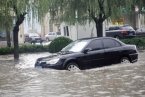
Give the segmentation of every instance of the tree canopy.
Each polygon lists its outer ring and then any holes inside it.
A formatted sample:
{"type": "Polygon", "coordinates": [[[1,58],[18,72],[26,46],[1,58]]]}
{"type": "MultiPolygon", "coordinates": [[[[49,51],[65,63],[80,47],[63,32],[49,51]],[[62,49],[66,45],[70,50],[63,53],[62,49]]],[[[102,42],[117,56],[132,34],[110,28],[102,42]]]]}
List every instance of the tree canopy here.
{"type": "Polygon", "coordinates": [[[96,24],[97,32],[98,36],[102,36],[102,26],[101,26],[103,22],[104,21],[108,18],[119,18],[123,16],[124,14],[128,14],[134,12],[135,8],[135,6],[138,6],[140,10],[141,9],[142,9],[145,4],[145,0],[49,0],[51,1],[49,5],[49,10],[51,14],[51,15],[54,19],[58,19],[58,21],[62,21],[66,22],[70,24],[75,24],[73,23],[78,22],[81,24],[85,24],[85,22],[89,20],[91,21],[93,20],[96,24]]]}
{"type": "Polygon", "coordinates": [[[100,12],[101,13],[105,15],[103,16],[109,17],[107,16],[114,18],[118,18],[118,17],[123,15],[124,12],[128,13],[134,11],[133,8],[134,6],[138,6],[140,10],[141,9],[144,7],[145,7],[145,0],[49,0],[51,1],[49,5],[50,5],[49,10],[52,16],[55,17],[59,18],[62,22],[63,21],[67,22],[72,23],[76,21],[76,11],[78,12],[77,17],[79,18],[80,24],[83,20],[83,22],[87,19],[91,17],[91,19],[93,19],[92,17],[99,17],[100,12]]]}

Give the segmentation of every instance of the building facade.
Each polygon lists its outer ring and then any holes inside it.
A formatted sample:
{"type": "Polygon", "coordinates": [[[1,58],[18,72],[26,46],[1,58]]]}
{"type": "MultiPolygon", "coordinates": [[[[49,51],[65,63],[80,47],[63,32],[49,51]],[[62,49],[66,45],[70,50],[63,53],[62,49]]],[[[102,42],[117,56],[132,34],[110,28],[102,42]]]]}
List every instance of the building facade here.
{"type": "MultiPolygon", "coordinates": [[[[95,24],[92,20],[92,22],[86,22],[86,24],[82,25],[78,24],[80,23],[76,23],[73,25],[68,25],[68,24],[63,22],[63,23],[58,22],[51,19],[49,13],[44,19],[44,21],[42,25],[42,30],[41,32],[42,36],[43,36],[50,32],[61,32],[61,35],[64,36],[71,38],[72,40],[76,40],[81,38],[92,37],[96,37],[96,35],[97,37],[95,24]]],[[[106,28],[111,26],[122,25],[126,24],[131,25],[135,29],[145,26],[145,14],[132,14],[128,15],[123,15],[125,16],[117,20],[113,20],[109,19],[104,22],[103,35],[104,37],[105,35],[105,30],[106,28]]]]}

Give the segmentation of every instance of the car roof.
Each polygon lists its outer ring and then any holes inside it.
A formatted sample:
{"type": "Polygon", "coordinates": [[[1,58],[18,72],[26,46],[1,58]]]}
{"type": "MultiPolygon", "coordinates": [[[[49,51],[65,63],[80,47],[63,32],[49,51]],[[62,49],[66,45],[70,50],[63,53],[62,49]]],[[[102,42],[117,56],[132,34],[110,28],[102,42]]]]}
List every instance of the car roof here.
{"type": "Polygon", "coordinates": [[[87,38],[77,39],[80,40],[88,40],[101,39],[114,39],[116,38],[108,37],[90,37],[92,38],[87,38]]]}
{"type": "Polygon", "coordinates": [[[77,39],[80,40],[85,40],[92,41],[98,39],[112,39],[118,41],[121,45],[125,45],[126,44],[116,38],[108,37],[90,37],[92,38],[87,38],[77,39]]]}

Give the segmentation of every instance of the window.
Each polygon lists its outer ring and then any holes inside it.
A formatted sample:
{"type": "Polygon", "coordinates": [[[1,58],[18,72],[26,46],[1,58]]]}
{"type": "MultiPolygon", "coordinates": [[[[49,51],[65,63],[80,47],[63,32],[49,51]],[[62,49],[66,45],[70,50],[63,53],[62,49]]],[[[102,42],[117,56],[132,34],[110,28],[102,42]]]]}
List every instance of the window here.
{"type": "Polygon", "coordinates": [[[61,35],[61,32],[57,32],[56,31],[57,35],[61,35]]]}
{"type": "Polygon", "coordinates": [[[69,36],[69,30],[67,25],[65,28],[64,26],[64,36],[69,36]]]}
{"type": "Polygon", "coordinates": [[[48,35],[52,35],[51,31],[49,34],[48,32],[48,35]]]}
{"type": "Polygon", "coordinates": [[[91,48],[93,50],[99,50],[103,48],[102,41],[99,39],[95,40],[93,40],[87,47],[87,48],[91,48]]]}
{"type": "Polygon", "coordinates": [[[61,50],[61,51],[65,51],[76,52],[80,52],[85,48],[83,47],[87,47],[85,46],[90,42],[87,40],[79,40],[75,41],[70,44],[61,50]]]}
{"type": "Polygon", "coordinates": [[[119,27],[115,26],[117,27],[110,27],[109,30],[119,30],[121,28],[119,27]]]}
{"type": "Polygon", "coordinates": [[[130,26],[123,26],[122,29],[125,30],[135,30],[130,26]]]}
{"type": "Polygon", "coordinates": [[[109,48],[118,47],[122,45],[117,41],[112,39],[103,39],[104,48],[109,48]]]}

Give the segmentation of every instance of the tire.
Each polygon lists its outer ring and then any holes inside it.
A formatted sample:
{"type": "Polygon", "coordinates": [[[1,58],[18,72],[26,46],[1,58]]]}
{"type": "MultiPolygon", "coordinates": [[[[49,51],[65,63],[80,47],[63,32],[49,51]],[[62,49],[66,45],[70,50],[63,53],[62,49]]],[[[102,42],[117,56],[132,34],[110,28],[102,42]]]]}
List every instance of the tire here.
{"type": "Polygon", "coordinates": [[[71,62],[67,64],[66,69],[66,70],[71,71],[79,71],[80,69],[78,66],[78,64],[74,62],[71,62]]]}
{"type": "Polygon", "coordinates": [[[120,63],[123,64],[130,63],[130,62],[129,58],[125,57],[123,57],[122,59],[121,57],[120,63]]]}

